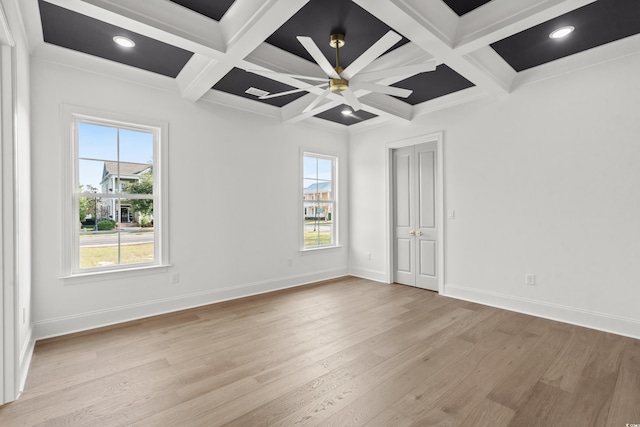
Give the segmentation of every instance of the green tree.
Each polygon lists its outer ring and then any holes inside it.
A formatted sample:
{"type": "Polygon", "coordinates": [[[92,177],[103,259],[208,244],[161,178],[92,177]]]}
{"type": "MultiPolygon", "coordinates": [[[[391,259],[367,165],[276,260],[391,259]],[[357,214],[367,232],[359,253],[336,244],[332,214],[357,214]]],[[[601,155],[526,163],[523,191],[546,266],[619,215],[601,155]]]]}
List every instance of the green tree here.
{"type": "MultiPolygon", "coordinates": [[[[88,215],[96,216],[96,199],[92,197],[80,197],[79,202],[79,218],[81,222],[85,220],[88,215]]],[[[79,191],[82,192],[90,192],[94,193],[97,192],[97,188],[90,185],[85,186],[80,184],[79,191]]]]}
{"type": "MultiPolygon", "coordinates": [[[[130,194],[153,194],[153,175],[151,170],[141,176],[140,182],[123,183],[123,189],[124,191],[130,194]]],[[[153,215],[153,199],[133,199],[128,201],[133,211],[138,212],[143,215],[153,215]]]]}

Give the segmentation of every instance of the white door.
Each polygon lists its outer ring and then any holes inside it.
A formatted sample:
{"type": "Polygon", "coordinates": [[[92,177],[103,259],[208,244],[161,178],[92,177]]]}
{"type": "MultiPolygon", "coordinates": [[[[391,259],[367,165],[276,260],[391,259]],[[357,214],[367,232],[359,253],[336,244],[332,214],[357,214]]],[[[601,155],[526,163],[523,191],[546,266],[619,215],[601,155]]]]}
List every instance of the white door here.
{"type": "Polygon", "coordinates": [[[436,178],[436,154],[437,145],[436,141],[397,149],[393,153],[394,234],[394,282],[431,290],[438,291],[437,255],[438,251],[438,224],[436,210],[437,191],[436,178]]]}

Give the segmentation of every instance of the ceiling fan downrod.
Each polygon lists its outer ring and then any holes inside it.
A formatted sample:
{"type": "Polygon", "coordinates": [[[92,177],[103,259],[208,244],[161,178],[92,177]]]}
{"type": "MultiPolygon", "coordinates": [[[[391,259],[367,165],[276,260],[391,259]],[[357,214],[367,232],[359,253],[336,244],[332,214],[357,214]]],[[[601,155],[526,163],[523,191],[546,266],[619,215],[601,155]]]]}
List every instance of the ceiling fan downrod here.
{"type": "MultiPolygon", "coordinates": [[[[336,49],[336,65],[335,69],[336,73],[341,74],[344,70],[339,64],[339,48],[345,45],[345,40],[343,34],[332,34],[330,37],[330,45],[336,49]]],[[[344,91],[348,89],[348,80],[341,78],[337,79],[330,79],[330,86],[331,92],[338,93],[344,91]]]]}

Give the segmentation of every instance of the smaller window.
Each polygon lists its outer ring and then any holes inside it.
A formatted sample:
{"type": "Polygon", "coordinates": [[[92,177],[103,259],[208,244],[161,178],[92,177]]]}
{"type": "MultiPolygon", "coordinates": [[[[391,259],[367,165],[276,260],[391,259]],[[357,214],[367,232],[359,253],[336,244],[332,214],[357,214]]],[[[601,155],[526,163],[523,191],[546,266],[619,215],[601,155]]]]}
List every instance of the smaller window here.
{"type": "Polygon", "coordinates": [[[337,158],[318,154],[304,153],[303,158],[302,196],[303,204],[303,228],[302,233],[303,237],[302,250],[317,248],[337,246],[336,225],[337,221],[336,196],[336,172],[337,158]]]}

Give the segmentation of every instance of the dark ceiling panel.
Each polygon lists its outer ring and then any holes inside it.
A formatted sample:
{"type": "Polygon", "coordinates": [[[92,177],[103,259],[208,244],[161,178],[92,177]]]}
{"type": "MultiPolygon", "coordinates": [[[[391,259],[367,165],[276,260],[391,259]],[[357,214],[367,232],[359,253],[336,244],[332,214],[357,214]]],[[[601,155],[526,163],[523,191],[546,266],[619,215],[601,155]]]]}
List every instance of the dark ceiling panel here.
{"type": "MultiPolygon", "coordinates": [[[[344,34],[346,43],[344,47],[340,49],[340,65],[345,68],[371,46],[389,31],[390,27],[351,1],[343,0],[311,0],[266,40],[270,44],[313,62],[311,57],[295,37],[299,35],[310,36],[322,51],[331,64],[335,64],[335,49],[329,45],[330,35],[336,33],[344,34]]],[[[404,38],[389,50],[393,50],[409,41],[404,38]]]]}
{"type": "Polygon", "coordinates": [[[491,45],[496,52],[518,72],[564,57],[596,47],[623,38],[640,33],[640,0],[599,0],[588,5],[499,41],[491,45]],[[565,38],[559,39],[549,39],[549,34],[557,28],[570,25],[575,26],[575,31],[565,38]]]}
{"type": "Polygon", "coordinates": [[[234,2],[236,0],[168,0],[172,2],[180,5],[200,14],[215,20],[220,21],[224,15],[234,2]]]}
{"type": "Polygon", "coordinates": [[[294,89],[296,88],[237,68],[234,68],[214,85],[213,89],[272,105],[281,107],[309,93],[305,91],[298,93],[283,96],[264,100],[260,100],[257,96],[244,92],[251,87],[273,93],[278,93],[294,89]]]}
{"type": "Polygon", "coordinates": [[[341,105],[314,116],[316,117],[337,123],[347,125],[347,126],[359,123],[378,116],[374,114],[361,110],[353,112],[349,115],[342,114],[342,111],[346,110],[351,111],[351,108],[345,105],[341,105]]]}
{"type": "Polygon", "coordinates": [[[49,3],[39,0],[39,4],[44,38],[45,42],[135,67],[156,73],[175,78],[191,57],[193,53],[106,23],[49,3]],[[128,49],[120,47],[113,42],[113,37],[119,35],[132,39],[136,44],[135,48],[128,49]]]}
{"type": "Polygon", "coordinates": [[[461,16],[485,4],[490,2],[490,0],[443,0],[457,15],[461,16]]]}
{"type": "Polygon", "coordinates": [[[475,85],[447,66],[443,64],[438,66],[436,70],[431,72],[422,73],[398,82],[392,86],[413,90],[413,93],[407,98],[397,98],[412,105],[414,105],[471,87],[475,85]]]}

